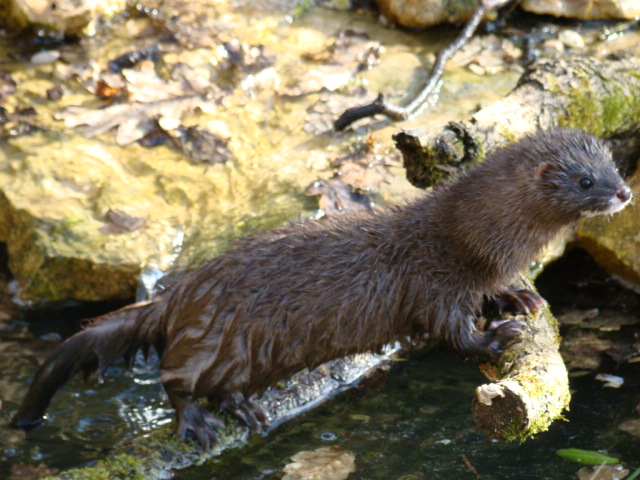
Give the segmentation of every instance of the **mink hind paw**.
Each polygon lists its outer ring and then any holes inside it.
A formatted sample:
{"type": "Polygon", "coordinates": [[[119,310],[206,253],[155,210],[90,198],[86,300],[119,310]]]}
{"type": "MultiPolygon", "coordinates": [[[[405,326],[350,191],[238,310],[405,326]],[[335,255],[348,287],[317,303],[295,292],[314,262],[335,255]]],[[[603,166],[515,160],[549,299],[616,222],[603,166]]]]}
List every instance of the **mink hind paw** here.
{"type": "Polygon", "coordinates": [[[534,291],[511,285],[507,287],[493,298],[498,311],[501,315],[506,312],[519,313],[523,313],[527,314],[531,312],[537,312],[545,306],[546,302],[543,298],[534,291]]]}
{"type": "Polygon", "coordinates": [[[495,320],[489,324],[485,332],[487,343],[487,348],[489,351],[491,357],[495,359],[500,356],[511,342],[522,334],[526,326],[526,323],[518,320],[495,320]]]}
{"type": "Polygon", "coordinates": [[[246,399],[242,393],[236,393],[225,396],[221,403],[221,408],[234,415],[244,422],[248,426],[252,432],[259,433],[264,433],[269,425],[265,412],[251,401],[246,399]]]}
{"type": "Polygon", "coordinates": [[[26,415],[23,416],[19,414],[15,414],[10,421],[9,426],[13,428],[20,428],[26,431],[28,431],[36,427],[41,424],[44,420],[43,416],[32,418],[26,415]]]}
{"type": "Polygon", "coordinates": [[[182,402],[180,408],[176,407],[177,423],[177,428],[176,432],[179,437],[184,439],[188,433],[192,433],[196,438],[203,449],[208,450],[220,441],[217,431],[218,428],[224,427],[225,423],[207,409],[192,401],[188,400],[182,402]]]}

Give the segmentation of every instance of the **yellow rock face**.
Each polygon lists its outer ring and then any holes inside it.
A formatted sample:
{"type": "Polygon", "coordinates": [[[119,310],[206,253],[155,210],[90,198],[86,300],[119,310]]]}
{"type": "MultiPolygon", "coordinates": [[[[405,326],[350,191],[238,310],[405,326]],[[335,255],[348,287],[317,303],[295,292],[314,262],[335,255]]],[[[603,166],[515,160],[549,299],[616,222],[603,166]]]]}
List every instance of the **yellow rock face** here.
{"type": "Polygon", "coordinates": [[[575,18],[583,20],[632,19],[640,15],[640,3],[635,0],[523,0],[520,5],[524,10],[539,14],[548,14],[560,17],[566,17],[575,18]]]}
{"type": "Polygon", "coordinates": [[[100,2],[93,0],[0,0],[4,4],[0,11],[6,10],[7,14],[4,20],[6,26],[19,29],[30,26],[40,26],[64,35],[72,35],[93,34],[95,20],[100,16],[110,16],[123,11],[126,5],[125,0],[109,0],[105,2],[100,2]]]}
{"type": "MultiPolygon", "coordinates": [[[[576,238],[579,245],[587,250],[598,263],[612,275],[629,284],[636,290],[640,289],[640,204],[636,200],[621,212],[612,217],[600,217],[591,219],[580,226],[576,232],[576,238]]],[[[628,182],[632,185],[637,185],[638,173],[628,182]]]]}

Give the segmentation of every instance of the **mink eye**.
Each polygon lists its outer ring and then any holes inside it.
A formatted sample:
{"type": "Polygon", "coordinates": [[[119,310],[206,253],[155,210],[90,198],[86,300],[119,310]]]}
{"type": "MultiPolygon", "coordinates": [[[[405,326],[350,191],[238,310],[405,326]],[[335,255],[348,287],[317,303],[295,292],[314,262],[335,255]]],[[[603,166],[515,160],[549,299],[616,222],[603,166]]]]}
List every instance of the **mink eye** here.
{"type": "Polygon", "coordinates": [[[594,183],[590,178],[586,177],[580,179],[579,184],[582,189],[587,189],[593,186],[595,184],[594,183]]]}

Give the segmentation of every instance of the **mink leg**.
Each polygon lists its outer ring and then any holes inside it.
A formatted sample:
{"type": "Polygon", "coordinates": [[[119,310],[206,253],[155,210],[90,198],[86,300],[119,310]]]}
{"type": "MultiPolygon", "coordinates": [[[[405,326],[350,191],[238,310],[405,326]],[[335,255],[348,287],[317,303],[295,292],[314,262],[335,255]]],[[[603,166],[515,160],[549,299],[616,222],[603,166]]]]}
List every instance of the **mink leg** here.
{"type": "Polygon", "coordinates": [[[180,438],[184,439],[188,433],[192,433],[196,438],[203,449],[207,450],[219,443],[219,438],[216,429],[224,427],[224,422],[217,417],[212,413],[197,403],[190,395],[173,392],[167,388],[167,392],[171,403],[176,412],[177,425],[176,432],[180,438]]]}
{"type": "Polygon", "coordinates": [[[252,402],[246,399],[242,393],[236,393],[225,396],[221,403],[221,408],[241,419],[253,432],[260,433],[264,432],[269,423],[263,410],[252,402]]]}
{"type": "Polygon", "coordinates": [[[513,286],[508,286],[494,298],[499,313],[502,314],[507,311],[515,313],[527,313],[539,311],[546,303],[542,297],[536,293],[530,290],[513,286]]]}

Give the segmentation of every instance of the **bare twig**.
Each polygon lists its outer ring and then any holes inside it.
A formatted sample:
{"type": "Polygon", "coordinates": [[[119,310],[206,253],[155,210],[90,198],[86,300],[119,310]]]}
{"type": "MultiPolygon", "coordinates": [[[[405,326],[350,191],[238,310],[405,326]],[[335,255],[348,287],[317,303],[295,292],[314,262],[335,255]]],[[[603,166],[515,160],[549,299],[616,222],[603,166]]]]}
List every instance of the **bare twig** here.
{"type": "Polygon", "coordinates": [[[480,0],[471,17],[456,39],[444,49],[437,53],[436,59],[430,74],[413,99],[410,99],[404,107],[388,104],[381,92],[373,103],[348,109],[334,122],[335,131],[342,131],[354,122],[363,118],[371,117],[377,114],[382,114],[395,121],[405,120],[420,112],[431,95],[436,92],[447,61],[472,37],[485,13],[489,10],[500,8],[512,0],[480,0]]]}
{"type": "Polygon", "coordinates": [[[481,476],[477,470],[471,463],[468,459],[465,454],[461,454],[461,458],[463,462],[465,465],[469,470],[476,478],[477,479],[481,479],[481,476]]]}

